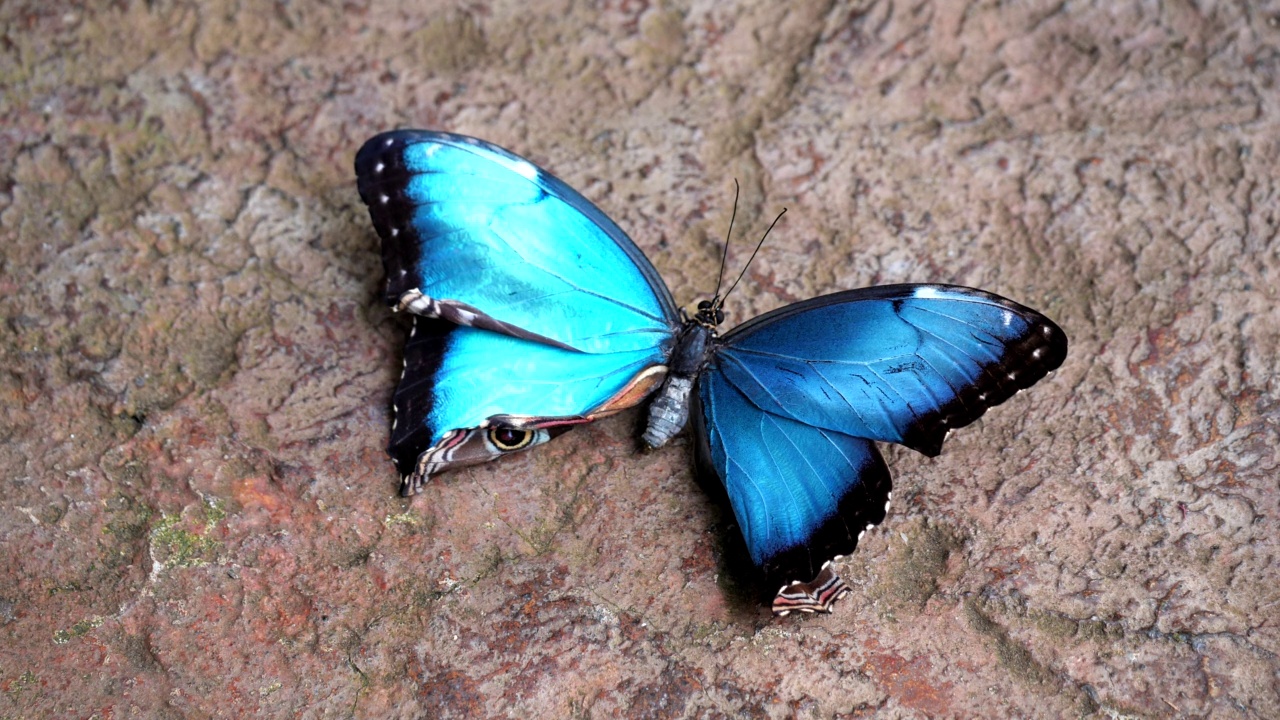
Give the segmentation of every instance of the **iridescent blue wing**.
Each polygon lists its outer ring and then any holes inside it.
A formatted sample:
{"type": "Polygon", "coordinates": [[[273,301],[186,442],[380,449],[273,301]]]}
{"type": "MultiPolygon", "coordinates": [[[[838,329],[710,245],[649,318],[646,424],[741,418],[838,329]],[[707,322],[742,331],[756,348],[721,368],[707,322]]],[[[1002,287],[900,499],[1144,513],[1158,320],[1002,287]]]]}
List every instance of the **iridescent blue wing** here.
{"type": "Polygon", "coordinates": [[[848,588],[827,567],[828,561],[852,551],[864,531],[884,520],[890,496],[891,482],[888,470],[873,441],[815,427],[760,410],[720,372],[712,370],[700,377],[697,402],[692,414],[695,434],[704,439],[704,452],[725,490],[750,556],[768,583],[786,583],[772,602],[775,613],[786,614],[794,610],[826,611],[848,588]],[[796,578],[816,578],[810,582],[796,582],[796,578]]]}
{"type": "Polygon", "coordinates": [[[838,293],[791,305],[746,322],[725,336],[716,355],[717,368],[761,410],[815,426],[873,440],[899,443],[930,456],[937,456],[948,431],[971,424],[987,410],[1038,381],[1065,359],[1068,341],[1058,326],[1038,312],[981,290],[941,285],[891,285],[838,293]]]}
{"type": "Polygon", "coordinates": [[[429,476],[448,468],[489,461],[507,453],[525,450],[547,441],[577,424],[603,417],[641,402],[666,375],[662,357],[653,348],[605,353],[583,353],[491,331],[461,326],[439,319],[417,318],[404,348],[405,369],[393,400],[395,417],[388,451],[404,479],[403,494],[415,494],[429,476]]]}
{"type": "MultiPolygon", "coordinates": [[[[771,573],[791,571],[794,577],[811,577],[819,558],[853,551],[860,530],[882,518],[889,491],[888,479],[870,441],[897,442],[931,456],[938,454],[948,431],[971,423],[989,409],[1039,380],[1065,360],[1068,341],[1057,325],[1032,309],[983,291],[943,285],[894,285],[839,293],[788,306],[749,321],[724,336],[700,382],[699,394],[712,462],[728,492],[754,562],[771,573]],[[798,477],[775,458],[792,444],[813,477],[798,477]],[[740,435],[765,437],[771,447],[753,451],[733,438],[740,435]],[[868,510],[848,509],[846,497],[864,496],[868,510]],[[797,487],[816,487],[819,475],[832,497],[797,487]],[[842,538],[831,540],[841,522],[849,528],[842,538]],[[846,470],[819,470],[852,467],[839,483],[830,478],[846,470]]],[[[797,609],[824,610],[830,603],[801,598],[794,601],[797,609]]]]}
{"type": "Polygon", "coordinates": [[[648,349],[667,343],[680,320],[668,290],[648,260],[618,226],[572,188],[528,161],[494,145],[466,136],[416,130],[401,130],[381,134],[367,141],[355,157],[358,187],[382,242],[388,304],[417,314],[590,352],[648,349]]]}
{"type": "Polygon", "coordinates": [[[389,451],[405,479],[404,492],[414,492],[429,474],[453,466],[480,462],[543,442],[568,427],[638,404],[662,378],[679,318],[670,294],[647,259],[614,223],[573,189],[527,161],[481,140],[443,133],[407,130],[376,135],[361,148],[356,157],[357,185],[383,243],[387,303],[420,316],[405,347],[405,371],[394,398],[396,417],[389,451]]]}

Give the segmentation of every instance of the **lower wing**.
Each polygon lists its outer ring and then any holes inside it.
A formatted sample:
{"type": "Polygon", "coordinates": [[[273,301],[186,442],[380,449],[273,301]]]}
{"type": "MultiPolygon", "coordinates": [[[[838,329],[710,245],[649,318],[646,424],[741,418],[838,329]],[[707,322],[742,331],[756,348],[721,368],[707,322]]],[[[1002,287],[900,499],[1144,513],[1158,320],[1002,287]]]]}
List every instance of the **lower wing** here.
{"type": "Polygon", "coordinates": [[[404,372],[393,399],[395,418],[388,450],[403,478],[402,494],[415,494],[430,475],[449,468],[479,463],[536,446],[578,424],[600,418],[640,403],[666,376],[665,360],[660,348],[590,354],[435,319],[417,318],[404,348],[404,372]]]}
{"type": "Polygon", "coordinates": [[[773,612],[784,615],[796,610],[826,612],[848,589],[827,567],[829,560],[852,552],[864,532],[884,520],[892,490],[888,469],[872,441],[802,423],[760,410],[719,371],[701,377],[694,419],[695,432],[705,437],[710,461],[724,486],[753,563],[763,571],[766,581],[783,584],[773,601],[773,612]]]}

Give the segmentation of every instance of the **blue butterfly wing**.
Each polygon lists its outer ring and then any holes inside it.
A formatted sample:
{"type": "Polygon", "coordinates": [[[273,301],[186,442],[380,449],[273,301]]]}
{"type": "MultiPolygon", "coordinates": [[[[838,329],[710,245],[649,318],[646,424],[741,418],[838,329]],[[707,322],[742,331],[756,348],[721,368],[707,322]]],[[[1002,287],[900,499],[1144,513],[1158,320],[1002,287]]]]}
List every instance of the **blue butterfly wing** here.
{"type": "Polygon", "coordinates": [[[417,470],[420,459],[456,432],[461,443],[467,430],[495,425],[540,432],[534,444],[545,441],[574,425],[638,403],[664,374],[652,349],[603,354],[582,353],[490,331],[456,325],[440,319],[417,318],[403,351],[405,371],[392,399],[396,417],[388,450],[401,474],[408,476],[405,492],[415,492],[428,475],[450,466],[490,460],[502,453],[483,443],[483,434],[477,434],[477,455],[455,454],[431,460],[437,464],[417,470]]]}
{"type": "Polygon", "coordinates": [[[639,403],[661,379],[680,321],[669,292],[650,263],[616,224],[570,187],[526,160],[478,139],[443,133],[401,129],[368,140],[355,157],[358,187],[382,242],[388,304],[420,315],[404,349],[405,371],[393,401],[396,417],[389,451],[412,491],[433,471],[494,458],[509,449],[525,449],[575,423],[584,422],[639,403]],[[529,436],[508,447],[492,435],[493,428],[515,429],[529,436]]]}
{"type": "MultiPolygon", "coordinates": [[[[698,384],[700,435],[708,447],[711,464],[726,490],[753,560],[770,579],[811,578],[822,560],[852,551],[862,530],[883,520],[890,489],[889,477],[872,441],[897,442],[932,456],[938,453],[948,431],[966,425],[1059,366],[1066,356],[1067,339],[1057,325],[1033,310],[987,292],[944,285],[895,285],[839,293],[788,306],[743,324],[723,337],[698,384]]],[[[796,583],[798,600],[790,606],[786,587],[775,601],[774,609],[827,610],[830,598],[814,598],[812,583],[796,583]]]]}
{"type": "Polygon", "coordinates": [[[725,336],[716,357],[718,369],[760,409],[818,427],[879,441],[899,443],[930,456],[937,456],[948,431],[970,424],[987,410],[1038,381],[1064,361],[1068,340],[1059,327],[1038,312],[990,293],[963,287],[939,285],[890,285],[839,293],[788,306],[743,324],[725,336]]]}
{"type": "Polygon", "coordinates": [[[401,130],[381,134],[367,141],[356,155],[357,185],[383,243],[387,303],[399,306],[411,292],[433,300],[409,309],[450,320],[468,325],[478,315],[480,327],[598,354],[667,345],[680,320],[670,293],[648,260],[615,223],[569,186],[528,161],[494,145],[466,136],[416,130],[401,130]]]}
{"type": "Polygon", "coordinates": [[[700,378],[693,418],[695,434],[705,438],[704,456],[721,481],[750,556],[768,583],[787,583],[798,578],[820,578],[812,583],[796,583],[802,591],[788,594],[785,586],[774,601],[774,611],[784,614],[792,610],[826,610],[845,588],[837,579],[829,587],[822,575],[828,560],[853,551],[863,531],[885,519],[891,488],[890,474],[874,442],[762,411],[721,373],[713,370],[700,378]]]}

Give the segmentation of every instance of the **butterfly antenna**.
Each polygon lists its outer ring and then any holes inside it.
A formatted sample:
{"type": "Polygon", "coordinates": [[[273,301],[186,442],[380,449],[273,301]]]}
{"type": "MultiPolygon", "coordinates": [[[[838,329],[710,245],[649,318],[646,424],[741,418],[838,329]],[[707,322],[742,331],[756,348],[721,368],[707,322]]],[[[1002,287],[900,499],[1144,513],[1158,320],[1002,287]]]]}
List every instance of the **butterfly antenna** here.
{"type": "Polygon", "coordinates": [[[733,226],[736,219],[736,212],[738,205],[740,188],[737,180],[735,177],[735,195],[729,228],[726,236],[717,286],[713,298],[718,299],[720,288],[722,285],[727,259],[727,255],[733,226]]]}
{"type": "MultiPolygon", "coordinates": [[[[784,207],[779,214],[771,224],[762,237],[739,276],[726,292],[724,297],[726,298],[736,287],[738,283],[742,278],[762,246],[769,233],[785,213],[787,211],[784,207]]],[[[720,302],[723,303],[723,297],[720,302]]]]}

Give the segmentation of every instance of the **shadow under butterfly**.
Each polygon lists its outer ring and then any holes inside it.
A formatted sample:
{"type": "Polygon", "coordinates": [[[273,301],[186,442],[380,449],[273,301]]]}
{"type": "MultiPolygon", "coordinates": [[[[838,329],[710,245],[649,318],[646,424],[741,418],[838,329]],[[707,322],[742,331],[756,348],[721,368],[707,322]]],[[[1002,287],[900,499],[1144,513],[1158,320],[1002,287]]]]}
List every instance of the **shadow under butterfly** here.
{"type": "Polygon", "coordinates": [[[1057,325],[1034,310],[982,290],[935,284],[890,285],[840,292],[789,305],[751,320],[720,336],[723,296],[702,301],[691,319],[681,312],[651,263],[618,226],[572,188],[528,161],[479,139],[438,132],[399,129],[369,139],[355,157],[358,188],[382,242],[387,304],[417,316],[404,348],[404,373],[394,396],[395,419],[388,450],[403,478],[402,494],[415,494],[432,474],[534,447],[574,427],[632,407],[654,394],[643,442],[661,447],[691,419],[696,443],[725,490],[753,564],[768,582],[783,584],[772,601],[773,613],[828,611],[849,589],[830,568],[830,560],[852,552],[864,531],[884,520],[891,492],[890,474],[874,442],[894,442],[935,457],[950,430],[964,426],[1058,367],[1066,357],[1068,339],[1057,325]]]}

